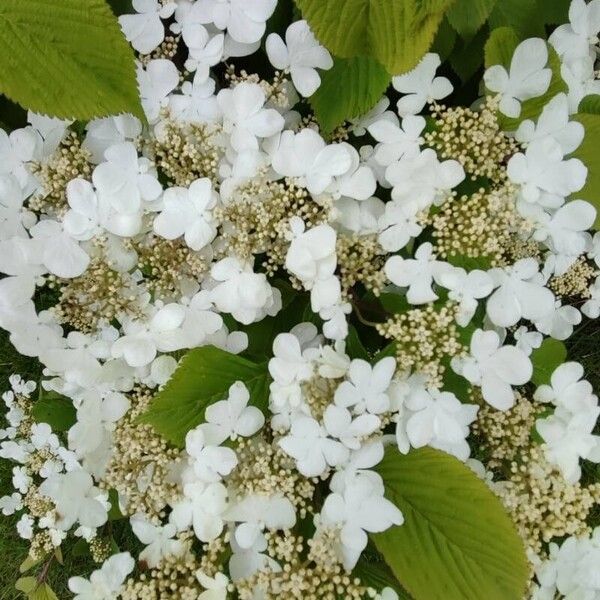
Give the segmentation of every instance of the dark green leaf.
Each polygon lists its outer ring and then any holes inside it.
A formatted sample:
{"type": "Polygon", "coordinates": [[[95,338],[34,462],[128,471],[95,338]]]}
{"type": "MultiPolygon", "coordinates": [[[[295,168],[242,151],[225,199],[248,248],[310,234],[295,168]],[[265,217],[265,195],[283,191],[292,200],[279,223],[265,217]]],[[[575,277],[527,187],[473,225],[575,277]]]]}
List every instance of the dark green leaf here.
{"type": "Polygon", "coordinates": [[[140,421],[151,424],[157,432],[172,443],[181,447],[184,445],[187,432],[203,422],[206,408],[210,405],[227,397],[230,386],[237,381],[243,382],[249,390],[251,404],[266,411],[268,402],[270,378],[266,362],[259,364],[212,346],[204,346],[188,352],[169,381],[153,400],[148,411],[140,417],[140,421]]]}
{"type": "Polygon", "coordinates": [[[404,514],[405,523],[371,537],[402,585],[418,600],[523,600],[529,577],[529,567],[521,540],[498,498],[490,490],[469,468],[455,458],[440,451],[429,448],[410,451],[408,455],[401,455],[396,448],[388,447],[384,458],[377,468],[384,481],[387,498],[399,507],[404,514]]]}
{"type": "Polygon", "coordinates": [[[442,61],[446,60],[454,48],[457,39],[457,35],[453,28],[449,24],[447,19],[444,19],[441,23],[430,51],[437,53],[440,57],[442,61]]]}
{"type": "Polygon", "coordinates": [[[492,31],[490,36],[485,45],[485,66],[488,68],[494,65],[501,65],[508,69],[510,66],[513,54],[520,41],[516,32],[511,27],[501,27],[492,31]]]}
{"type": "Polygon", "coordinates": [[[532,382],[537,386],[549,383],[552,372],[566,360],[567,352],[565,345],[560,341],[550,338],[546,338],[543,342],[541,346],[533,351],[530,357],[533,367],[532,382]]]}
{"type": "MultiPolygon", "coordinates": [[[[512,27],[519,35],[521,39],[538,36],[545,37],[543,22],[539,15],[538,0],[498,0],[489,16],[489,25],[491,30],[500,27],[512,27]]],[[[543,2],[548,3],[548,0],[542,0],[543,2]]]]}
{"type": "Polygon", "coordinates": [[[600,95],[596,94],[592,94],[584,97],[580,102],[578,109],[578,113],[584,113],[589,114],[600,115],[600,95]]]}
{"type": "Polygon", "coordinates": [[[447,18],[449,22],[461,37],[468,39],[472,38],[486,22],[496,3],[503,0],[456,0],[447,13],[447,18]]]}
{"type": "Polygon", "coordinates": [[[323,130],[328,133],[346,120],[360,116],[369,111],[381,98],[390,83],[390,76],[382,66],[374,59],[367,57],[355,57],[348,59],[335,59],[333,68],[321,73],[322,83],[310,100],[316,116],[323,130]]]}
{"type": "Polygon", "coordinates": [[[0,59],[0,90],[14,101],[33,111],[67,119],[90,119],[94,117],[127,112],[143,117],[137,86],[133,52],[124,38],[116,18],[105,0],[61,0],[57,3],[46,0],[3,0],[0,4],[0,42],[3,49],[0,59]]]}
{"type": "Polygon", "coordinates": [[[40,398],[33,404],[32,411],[33,416],[37,423],[42,422],[49,424],[55,432],[63,432],[68,430],[76,423],[76,410],[73,405],[72,401],[68,398],[52,391],[44,391],[40,385],[40,398]]]}
{"type": "Polygon", "coordinates": [[[355,327],[350,324],[348,335],[346,339],[346,353],[353,359],[361,359],[367,361],[369,360],[369,355],[362,342],[355,327]]]}
{"type": "Polygon", "coordinates": [[[558,25],[563,24],[568,22],[568,13],[572,0],[537,0],[538,6],[539,14],[545,24],[558,25]]]}
{"type": "Polygon", "coordinates": [[[462,40],[455,46],[454,50],[449,59],[450,64],[452,68],[459,76],[463,82],[469,81],[483,65],[484,49],[487,38],[487,31],[484,27],[474,37],[468,40],[462,40]]]}
{"type": "Polygon", "coordinates": [[[408,593],[402,587],[387,564],[383,560],[379,554],[378,561],[365,550],[354,569],[352,575],[360,578],[362,584],[373,588],[378,591],[388,587],[394,590],[398,594],[399,600],[412,600],[408,593]]]}

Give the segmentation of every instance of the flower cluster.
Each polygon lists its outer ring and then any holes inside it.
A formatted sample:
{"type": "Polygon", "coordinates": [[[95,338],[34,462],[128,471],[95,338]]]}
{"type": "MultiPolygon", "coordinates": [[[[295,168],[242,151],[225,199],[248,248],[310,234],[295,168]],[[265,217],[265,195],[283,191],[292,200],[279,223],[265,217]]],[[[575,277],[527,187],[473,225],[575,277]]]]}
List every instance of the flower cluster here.
{"type": "Polygon", "coordinates": [[[451,106],[452,82],[437,73],[441,58],[429,52],[411,72],[392,78],[397,104],[384,97],[371,112],[341,126],[331,142],[306,113],[306,103],[334,62],[303,19],[294,21],[282,35],[265,32],[277,0],[133,0],[135,13],[120,17],[121,28],[136,51],[139,87],[147,123],[129,115],[96,119],[85,126],[29,113],[29,126],[0,137],[0,302],[0,323],[19,352],[43,364],[40,398],[67,405],[73,420],[64,430],[53,430],[36,411],[35,384],[13,376],[5,396],[7,428],[0,430],[0,457],[14,461],[12,493],[0,498],[2,514],[19,513],[18,534],[31,542],[30,558],[44,561],[69,535],[85,539],[100,565],[93,573],[70,578],[69,587],[78,599],[373,598],[392,600],[396,593],[359,575],[370,535],[401,526],[407,516],[390,500],[378,466],[390,449],[406,455],[428,445],[474,467],[506,507],[531,554],[533,599],[600,597],[597,569],[600,542],[588,522],[600,490],[585,479],[583,466],[600,462],[599,403],[578,362],[554,365],[543,384],[539,372],[545,346],[569,338],[582,319],[600,315],[600,233],[592,237],[596,208],[576,196],[587,182],[588,166],[572,155],[584,140],[584,126],[573,118],[584,96],[600,92],[594,71],[600,20],[597,1],[572,0],[570,23],[557,28],[548,41],[561,66],[554,75],[549,45],[538,37],[518,44],[510,65],[489,67],[483,79],[488,96],[470,110],[451,106]],[[244,362],[256,357],[260,338],[266,337],[264,406],[257,402],[256,380],[237,380],[223,393],[205,384],[211,402],[172,419],[189,424],[180,444],[143,420],[158,396],[177,380],[179,362],[186,351],[212,346],[244,362]],[[104,545],[111,511],[124,516],[143,549],[115,553],[104,545]],[[270,80],[234,67],[262,46],[275,72],[270,80]],[[541,102],[538,116],[517,120],[530,100],[541,102]],[[567,91],[549,93],[552,77],[561,75],[567,91]]]}

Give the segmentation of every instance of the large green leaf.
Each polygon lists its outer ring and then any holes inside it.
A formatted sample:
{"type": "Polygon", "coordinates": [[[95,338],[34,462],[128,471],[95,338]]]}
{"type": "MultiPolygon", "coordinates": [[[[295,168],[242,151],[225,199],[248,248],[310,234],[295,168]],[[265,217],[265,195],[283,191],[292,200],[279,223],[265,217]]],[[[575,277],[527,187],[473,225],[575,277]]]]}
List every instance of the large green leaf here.
{"type": "Polygon", "coordinates": [[[600,114],[579,113],[572,118],[581,123],[585,129],[585,136],[583,142],[577,150],[573,153],[573,157],[579,158],[588,169],[588,173],[585,187],[579,192],[577,192],[577,197],[586,200],[595,206],[597,210],[597,217],[594,225],[596,229],[600,228],[600,153],[598,150],[598,141],[600,138],[600,114]]]}
{"type": "Polygon", "coordinates": [[[0,58],[0,91],[16,102],[33,111],[58,117],[85,120],[99,116],[129,112],[143,117],[137,86],[133,53],[121,32],[115,16],[105,0],[3,0],[0,4],[0,43],[2,47],[0,58]]]}
{"type": "Polygon", "coordinates": [[[469,39],[475,35],[480,28],[484,25],[495,5],[500,0],[456,0],[454,4],[447,12],[447,19],[452,26],[461,37],[469,39]]]}
{"type": "MultiPolygon", "coordinates": [[[[491,29],[507,26],[515,29],[523,39],[536,36],[545,37],[544,25],[539,13],[538,0],[498,0],[490,14],[489,19],[489,24],[491,29]]],[[[544,3],[551,3],[556,0],[540,0],[544,3]]]]}
{"type": "Polygon", "coordinates": [[[343,0],[295,0],[303,14],[320,41],[338,57],[348,58],[360,55],[370,55],[382,63],[391,75],[403,73],[414,67],[431,46],[437,30],[446,10],[451,6],[454,0],[343,0]]]}
{"type": "Polygon", "coordinates": [[[541,346],[533,351],[530,358],[533,366],[532,382],[536,385],[548,384],[553,371],[564,362],[567,356],[567,350],[565,346],[561,341],[546,337],[541,346]]]}
{"type": "Polygon", "coordinates": [[[539,13],[544,23],[548,24],[559,25],[568,22],[568,13],[572,0],[537,0],[539,13]]]}
{"type": "Polygon", "coordinates": [[[49,424],[55,432],[63,432],[68,430],[76,423],[76,410],[70,399],[53,391],[47,392],[40,387],[40,398],[32,405],[32,414],[37,423],[43,422],[49,424]]]}
{"type": "Polygon", "coordinates": [[[400,582],[416,600],[522,600],[528,580],[528,566],[523,545],[511,521],[498,499],[483,482],[466,466],[455,458],[440,451],[429,448],[413,450],[407,455],[400,454],[396,448],[389,447],[377,470],[384,480],[387,498],[398,506],[403,513],[405,521],[403,525],[373,536],[373,540],[400,582]]]}
{"type": "Polygon", "coordinates": [[[212,404],[227,397],[229,387],[237,381],[243,382],[249,390],[251,404],[265,410],[268,402],[270,378],[266,362],[259,364],[212,346],[205,346],[189,351],[181,361],[179,366],[169,381],[153,400],[148,411],[140,417],[140,421],[151,424],[157,432],[176,445],[183,446],[187,432],[203,422],[206,408],[212,404]]]}
{"type": "Polygon", "coordinates": [[[375,60],[368,57],[362,56],[348,59],[335,59],[333,68],[321,74],[322,83],[310,100],[312,106],[319,123],[325,132],[329,132],[346,120],[360,116],[367,112],[379,101],[390,83],[390,76],[382,66],[375,60]]]}

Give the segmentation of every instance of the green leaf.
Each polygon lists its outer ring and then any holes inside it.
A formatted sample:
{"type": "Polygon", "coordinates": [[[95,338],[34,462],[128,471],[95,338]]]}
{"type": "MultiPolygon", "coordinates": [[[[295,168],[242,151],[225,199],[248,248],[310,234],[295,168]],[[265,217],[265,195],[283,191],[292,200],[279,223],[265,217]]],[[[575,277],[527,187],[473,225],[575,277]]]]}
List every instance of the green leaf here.
{"type": "Polygon", "coordinates": [[[191,350],[185,355],[171,379],[152,401],[148,411],[139,418],[141,422],[151,424],[158,433],[177,446],[184,447],[186,433],[203,422],[206,408],[210,405],[227,397],[230,386],[237,381],[243,382],[248,388],[250,395],[250,404],[266,410],[268,402],[270,378],[266,362],[259,364],[212,346],[205,346],[191,350]]]}
{"type": "Polygon", "coordinates": [[[19,567],[19,571],[21,574],[25,573],[42,562],[43,558],[37,558],[35,559],[28,555],[19,567]]]}
{"type": "Polygon", "coordinates": [[[469,81],[483,65],[484,48],[487,38],[487,33],[486,29],[481,29],[474,37],[468,40],[462,40],[455,48],[449,59],[450,64],[452,68],[459,76],[463,82],[469,81]]]}
{"type": "Polygon", "coordinates": [[[0,43],[3,49],[0,58],[0,90],[14,101],[31,110],[61,118],[86,120],[94,117],[127,112],[143,117],[137,86],[133,53],[122,33],[115,16],[104,0],[63,0],[56,2],[45,0],[3,0],[0,4],[0,43]]]}
{"type": "Polygon", "coordinates": [[[404,514],[405,523],[371,537],[398,579],[411,595],[420,600],[523,600],[528,581],[529,569],[523,545],[510,519],[499,500],[491,491],[468,467],[452,456],[430,448],[412,450],[406,455],[401,455],[396,448],[388,447],[384,458],[377,468],[384,481],[387,498],[399,507],[404,514]]]}
{"type": "MultiPolygon", "coordinates": [[[[539,15],[539,9],[537,0],[498,0],[489,16],[489,23],[490,29],[494,29],[498,27],[511,27],[520,35],[521,39],[537,36],[546,37],[542,20],[539,15]]],[[[540,0],[547,4],[555,1],[553,0],[540,0]]]]}
{"type": "MultiPolygon", "coordinates": [[[[572,118],[581,123],[585,129],[585,136],[583,142],[575,151],[572,156],[581,160],[588,169],[588,173],[586,183],[583,189],[577,193],[577,197],[586,200],[596,207],[597,211],[596,221],[594,225],[596,229],[600,228],[600,154],[598,151],[598,141],[600,138],[600,115],[579,113],[572,118]]],[[[587,105],[589,111],[589,102],[587,105]]]]}
{"type": "Polygon", "coordinates": [[[569,22],[568,13],[572,0],[554,0],[550,1],[546,0],[538,0],[538,6],[539,14],[545,24],[560,25],[569,22]]]}
{"type": "Polygon", "coordinates": [[[369,362],[369,355],[362,342],[355,327],[350,324],[347,338],[346,339],[346,351],[351,359],[361,359],[369,362]]]}
{"type": "Polygon", "coordinates": [[[484,25],[498,0],[456,0],[447,13],[447,19],[452,26],[461,37],[468,39],[472,38],[477,32],[484,25]]]}
{"type": "Polygon", "coordinates": [[[446,60],[453,50],[456,43],[457,37],[455,30],[451,27],[446,17],[441,23],[430,51],[437,53],[440,57],[442,61],[446,60]]]}
{"type": "Polygon", "coordinates": [[[42,422],[49,424],[55,432],[63,432],[68,430],[76,423],[76,410],[71,400],[64,396],[53,391],[44,391],[40,385],[40,398],[33,404],[32,411],[33,416],[37,423],[42,422]]]}
{"type": "Polygon", "coordinates": [[[24,594],[28,595],[34,591],[37,586],[37,577],[27,576],[29,577],[24,577],[17,580],[15,584],[15,588],[19,591],[23,592],[24,594]]]}
{"type": "Polygon", "coordinates": [[[312,106],[319,123],[324,131],[328,133],[348,119],[358,117],[369,111],[381,98],[390,83],[390,76],[382,66],[374,59],[367,57],[355,57],[347,59],[335,59],[332,69],[321,73],[322,84],[309,100],[312,106]]]}
{"type": "Polygon", "coordinates": [[[413,600],[401,586],[387,564],[381,560],[381,556],[377,553],[378,560],[371,556],[367,548],[353,570],[352,575],[360,578],[362,584],[373,588],[379,591],[387,587],[392,588],[397,594],[400,600],[413,600]]]}
{"type": "Polygon", "coordinates": [[[580,101],[578,109],[578,113],[582,113],[600,115],[600,95],[596,94],[592,94],[586,96],[580,101]]]}
{"type": "Polygon", "coordinates": [[[520,41],[519,37],[513,29],[509,27],[501,27],[493,30],[485,46],[485,66],[488,68],[494,65],[501,65],[508,69],[510,66],[513,54],[520,41]]]}
{"type": "Polygon", "coordinates": [[[29,594],[29,600],[58,600],[58,598],[54,592],[47,583],[41,583],[34,591],[29,594]]]}
{"type": "Polygon", "coordinates": [[[533,367],[532,382],[537,386],[549,383],[552,372],[565,361],[567,354],[567,350],[564,344],[560,341],[550,338],[546,338],[541,345],[541,346],[533,351],[530,357],[533,367]]]}
{"type": "Polygon", "coordinates": [[[349,58],[360,55],[368,55],[379,61],[390,74],[398,74],[406,72],[414,67],[431,46],[440,23],[446,11],[452,4],[454,0],[344,0],[295,0],[319,40],[335,55],[342,58],[349,58]]]}
{"type": "Polygon", "coordinates": [[[109,499],[111,507],[108,513],[108,521],[116,521],[124,518],[119,506],[119,498],[117,490],[111,488],[109,491],[109,499]]]}

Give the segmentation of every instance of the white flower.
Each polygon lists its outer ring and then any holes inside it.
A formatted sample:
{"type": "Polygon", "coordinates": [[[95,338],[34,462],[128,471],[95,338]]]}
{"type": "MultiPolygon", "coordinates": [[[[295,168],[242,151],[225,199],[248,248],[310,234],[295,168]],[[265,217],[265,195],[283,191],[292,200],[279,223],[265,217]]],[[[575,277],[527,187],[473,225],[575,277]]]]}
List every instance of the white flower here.
{"type": "Polygon", "coordinates": [[[410,240],[418,236],[422,232],[423,227],[419,221],[420,206],[414,202],[399,203],[399,202],[392,201],[385,204],[384,214],[380,216],[378,223],[378,229],[379,231],[378,240],[384,250],[391,252],[396,252],[406,246],[410,240]]]}
{"type": "Polygon", "coordinates": [[[264,416],[258,408],[248,405],[250,397],[248,390],[242,382],[236,382],[230,387],[227,399],[214,403],[207,407],[205,414],[206,423],[199,426],[206,437],[207,443],[217,445],[228,439],[235,440],[238,436],[249,437],[261,429],[264,423],[264,416]]]}
{"type": "Polygon", "coordinates": [[[346,149],[351,159],[350,167],[343,173],[334,177],[334,183],[326,190],[336,199],[343,197],[349,197],[360,201],[364,201],[371,197],[376,191],[377,183],[372,169],[367,165],[362,163],[358,152],[351,145],[346,142],[342,142],[340,146],[346,149]]]}
{"type": "Polygon", "coordinates": [[[271,33],[266,40],[266,49],[270,62],[276,69],[289,71],[294,85],[300,94],[305,97],[311,96],[320,85],[320,78],[315,68],[330,69],[333,65],[333,61],[327,49],[319,44],[306,21],[300,20],[293,23],[287,28],[285,36],[285,43],[277,33],[271,33]]]}
{"type": "Polygon", "coordinates": [[[489,274],[484,271],[476,269],[468,272],[461,268],[455,268],[442,273],[438,279],[438,283],[449,290],[448,298],[458,303],[458,312],[456,318],[457,323],[462,327],[466,327],[471,320],[475,313],[478,305],[478,300],[487,297],[492,291],[494,287],[493,281],[489,274]]]}
{"type": "Polygon", "coordinates": [[[0,510],[3,515],[7,516],[12,515],[23,508],[22,497],[20,493],[14,492],[13,494],[0,497],[0,510]]]}
{"type": "Polygon", "coordinates": [[[392,357],[386,357],[379,361],[372,367],[365,360],[356,359],[351,362],[347,375],[348,380],[341,383],[335,392],[334,399],[335,404],[344,408],[351,408],[357,414],[368,412],[372,414],[380,414],[389,410],[390,400],[387,392],[396,368],[396,360],[392,357]]]}
{"type": "Polygon", "coordinates": [[[427,242],[420,245],[416,252],[414,259],[404,259],[398,255],[393,256],[388,259],[385,266],[385,273],[389,280],[396,285],[409,288],[406,297],[410,304],[424,304],[435,300],[439,297],[432,289],[433,282],[438,281],[442,274],[453,268],[447,263],[436,260],[433,254],[433,247],[431,243],[427,242]]]}
{"type": "Polygon", "coordinates": [[[228,34],[236,41],[245,44],[251,44],[260,40],[266,30],[266,22],[276,8],[277,0],[202,0],[200,9],[204,23],[212,23],[220,30],[227,30],[228,34]]]}
{"type": "Polygon", "coordinates": [[[216,573],[214,577],[208,577],[203,571],[199,570],[196,573],[196,577],[198,581],[205,590],[204,592],[200,593],[198,600],[227,600],[229,580],[227,576],[222,573],[216,573]]]}
{"type": "Polygon", "coordinates": [[[397,104],[398,113],[402,116],[418,114],[425,107],[426,103],[435,100],[441,100],[452,93],[453,88],[449,80],[445,77],[436,77],[435,73],[441,62],[439,55],[428,52],[413,70],[406,74],[392,77],[392,85],[399,92],[406,95],[399,100],[397,104]]]}
{"type": "Polygon", "coordinates": [[[582,319],[581,314],[577,308],[573,306],[567,305],[562,306],[560,301],[557,301],[552,309],[535,322],[536,329],[544,334],[559,340],[565,340],[571,336],[574,330],[574,326],[580,324],[582,319]]]}
{"type": "Polygon", "coordinates": [[[93,163],[97,164],[103,161],[105,151],[111,146],[120,143],[128,141],[135,141],[140,135],[142,131],[142,126],[139,119],[129,114],[125,114],[112,117],[107,117],[90,121],[87,125],[86,130],[86,136],[83,142],[83,147],[91,152],[91,159],[93,163]]]}
{"type": "Polygon", "coordinates": [[[510,117],[517,118],[520,114],[522,101],[543,95],[548,89],[552,75],[552,70],[546,67],[548,60],[548,49],[545,41],[539,38],[530,38],[519,44],[515,50],[512,59],[509,72],[501,65],[492,66],[484,73],[484,81],[488,89],[501,95],[499,110],[510,117]]]}
{"type": "Polygon", "coordinates": [[[368,131],[379,144],[375,147],[374,159],[383,166],[388,166],[405,156],[411,157],[420,154],[420,146],[423,142],[421,135],[427,123],[423,117],[410,115],[403,118],[400,126],[397,118],[393,114],[393,119],[380,119],[368,126],[368,131]]]}
{"type": "Polygon", "coordinates": [[[211,290],[211,299],[218,311],[232,314],[237,321],[246,324],[261,320],[267,314],[275,314],[280,306],[280,296],[278,290],[270,286],[264,273],[254,273],[250,264],[242,262],[234,257],[227,257],[214,264],[211,270],[211,276],[217,283],[211,290]]]}
{"type": "Polygon", "coordinates": [[[139,560],[144,562],[150,568],[155,568],[161,561],[164,557],[181,555],[185,548],[183,542],[177,539],[173,539],[177,532],[175,525],[171,524],[167,524],[163,526],[158,526],[151,523],[144,515],[138,514],[131,517],[130,521],[132,529],[137,538],[146,546],[143,551],[139,554],[139,560]]]}
{"type": "Polygon", "coordinates": [[[203,542],[208,542],[216,538],[221,534],[224,524],[222,516],[227,507],[227,489],[220,483],[205,483],[198,481],[183,485],[184,498],[174,505],[170,518],[171,522],[175,524],[180,532],[192,526],[196,537],[203,542]]]}
{"type": "Polygon", "coordinates": [[[445,451],[464,461],[469,457],[470,451],[466,438],[469,434],[469,424],[475,420],[478,409],[478,405],[461,403],[452,392],[430,390],[426,393],[410,393],[404,403],[406,413],[402,416],[406,430],[406,435],[412,447],[419,448],[428,445],[445,451]]]}
{"type": "Polygon", "coordinates": [[[523,318],[535,321],[552,311],[555,299],[553,294],[548,288],[544,287],[540,280],[537,261],[533,258],[519,259],[515,264],[510,267],[490,269],[489,274],[498,288],[489,298],[487,302],[487,313],[491,321],[496,325],[502,327],[508,327],[514,325],[523,318]]]}
{"type": "Polygon", "coordinates": [[[39,253],[38,260],[53,274],[63,278],[73,278],[83,274],[89,263],[89,256],[79,245],[63,228],[58,222],[49,219],[37,222],[29,231],[36,243],[35,247],[39,253]]]}
{"type": "Polygon", "coordinates": [[[352,164],[352,157],[346,144],[327,144],[316,131],[306,128],[297,133],[286,130],[281,134],[278,145],[272,157],[272,166],[275,171],[282,176],[299,178],[311,194],[317,195],[322,193],[332,184],[334,177],[342,175],[348,171],[352,164]]]}
{"type": "Polygon", "coordinates": [[[298,470],[307,477],[314,477],[323,474],[329,466],[334,467],[346,461],[349,455],[349,451],[341,442],[329,438],[327,430],[311,417],[299,416],[293,420],[290,433],[279,440],[278,444],[285,452],[296,460],[298,470]]]}
{"type": "Polygon", "coordinates": [[[581,310],[588,318],[595,319],[600,316],[600,276],[595,279],[594,283],[590,286],[589,291],[590,297],[584,304],[581,310]]]}
{"type": "Polygon", "coordinates": [[[323,416],[323,421],[326,429],[330,436],[339,439],[342,444],[351,450],[358,450],[361,444],[361,440],[367,437],[379,429],[381,425],[381,421],[378,416],[366,413],[353,418],[352,413],[347,409],[330,403],[323,416]]]}
{"type": "Polygon", "coordinates": [[[584,0],[572,0],[570,5],[569,14],[570,23],[559,26],[550,36],[549,41],[564,61],[570,61],[595,54],[592,47],[598,43],[598,33],[600,29],[600,0],[592,0],[588,3],[584,0]]]}
{"type": "Polygon", "coordinates": [[[220,109],[214,94],[215,88],[215,81],[208,77],[204,82],[199,79],[199,70],[194,77],[193,82],[185,81],[181,87],[181,94],[172,94],[169,99],[170,114],[177,120],[188,122],[212,122],[217,120],[220,114],[220,109]]]}
{"type": "Polygon", "coordinates": [[[39,487],[39,493],[50,498],[55,502],[57,514],[56,527],[65,531],[69,529],[77,522],[85,527],[96,528],[104,524],[107,520],[106,493],[95,487],[92,478],[86,471],[76,470],[62,474],[58,474],[45,480],[39,487]]]}
{"type": "MultiPolygon", "coordinates": [[[[140,158],[134,145],[130,142],[123,142],[109,147],[105,152],[105,161],[96,167],[92,175],[92,180],[97,192],[100,202],[111,206],[117,215],[128,215],[137,214],[140,210],[143,202],[150,202],[155,200],[160,196],[162,189],[148,159],[140,158]]],[[[131,224],[122,235],[129,236],[138,232],[131,224]]]]}
{"type": "Polygon", "coordinates": [[[126,38],[136,50],[142,54],[149,54],[163,42],[164,38],[164,27],[161,20],[170,17],[174,12],[176,5],[173,1],[165,4],[156,0],[133,0],[133,7],[137,14],[127,14],[119,16],[119,22],[126,38]]]}
{"type": "Polygon", "coordinates": [[[498,410],[507,410],[514,405],[515,398],[511,385],[523,385],[529,381],[533,371],[532,364],[528,356],[521,350],[512,346],[502,346],[498,334],[494,331],[485,331],[478,329],[472,335],[470,347],[470,355],[465,358],[453,358],[451,365],[454,371],[464,377],[474,385],[481,387],[483,397],[485,401],[498,410]]]}
{"type": "Polygon", "coordinates": [[[279,495],[270,496],[266,497],[262,495],[250,495],[229,506],[223,517],[227,521],[239,523],[235,530],[235,539],[241,548],[248,549],[254,545],[264,529],[273,530],[283,530],[290,529],[296,524],[296,516],[294,507],[289,499],[279,495]]]}
{"type": "Polygon", "coordinates": [[[16,528],[18,533],[21,538],[31,540],[33,536],[33,526],[34,522],[32,518],[27,514],[23,514],[17,523],[16,528]]]}
{"type": "Polygon", "coordinates": [[[524,326],[520,326],[513,334],[516,342],[515,346],[530,356],[533,350],[538,348],[541,346],[543,339],[543,335],[536,331],[530,331],[524,326]]]}
{"type": "Polygon", "coordinates": [[[186,436],[186,451],[191,458],[190,462],[197,477],[203,482],[208,483],[221,481],[222,477],[229,475],[238,463],[235,451],[230,448],[207,444],[204,431],[201,425],[195,429],[188,432],[186,436]]]}
{"type": "Polygon", "coordinates": [[[363,474],[348,483],[343,494],[333,493],[326,497],[320,516],[320,525],[341,527],[340,536],[342,558],[345,569],[350,570],[355,566],[368,541],[367,532],[371,533],[382,532],[394,525],[401,525],[404,521],[403,516],[399,509],[383,496],[384,492],[383,485],[376,479],[367,476],[363,474]]]}
{"type": "Polygon", "coordinates": [[[463,181],[465,177],[464,169],[458,161],[452,160],[447,160],[440,162],[434,150],[429,148],[422,151],[416,156],[405,155],[400,161],[393,163],[386,168],[385,177],[392,186],[392,198],[400,203],[413,202],[418,205],[420,209],[425,209],[437,202],[450,190],[463,181]]]}
{"type": "Polygon", "coordinates": [[[539,204],[544,207],[557,208],[563,204],[565,197],[580,190],[584,186],[588,171],[584,164],[578,159],[573,158],[563,161],[563,153],[559,143],[550,137],[531,142],[524,153],[517,153],[510,158],[507,167],[507,173],[510,180],[521,186],[520,197],[527,202],[539,204]]]}
{"type": "Polygon", "coordinates": [[[186,243],[190,248],[197,251],[213,241],[217,232],[211,210],[216,205],[217,195],[212,189],[211,181],[207,177],[192,182],[189,188],[172,187],[165,191],[163,198],[164,208],[154,220],[154,232],[168,240],[175,239],[183,235],[186,243]]]}
{"type": "Polygon", "coordinates": [[[95,192],[92,185],[86,180],[80,178],[76,178],[68,182],[66,189],[67,200],[70,208],[65,215],[63,219],[63,226],[65,231],[74,239],[83,241],[91,239],[96,234],[101,232],[101,225],[106,224],[108,215],[108,210],[102,210],[95,192]]]}
{"type": "Polygon", "coordinates": [[[264,108],[266,101],[265,93],[259,84],[243,82],[231,89],[227,88],[220,90],[217,96],[217,101],[223,114],[223,130],[230,135],[231,146],[238,152],[258,149],[258,138],[267,138],[277,133],[283,129],[284,123],[283,117],[273,108],[264,108]]]}
{"type": "Polygon", "coordinates": [[[139,63],[137,67],[137,77],[142,105],[149,122],[153,123],[157,121],[160,114],[160,110],[168,105],[168,95],[179,85],[179,72],[172,61],[165,59],[154,59],[149,61],[145,67],[139,63]]]}
{"type": "Polygon", "coordinates": [[[301,280],[309,290],[317,281],[328,280],[333,274],[337,265],[336,246],[336,232],[332,227],[326,224],[322,224],[305,231],[302,226],[297,229],[298,233],[293,239],[286,255],[285,265],[287,270],[301,280]]]}
{"type": "Polygon", "coordinates": [[[106,560],[100,569],[94,571],[91,575],[89,580],[79,577],[73,577],[69,579],[68,584],[69,588],[75,595],[75,600],[112,600],[119,596],[123,584],[126,578],[133,570],[135,566],[135,562],[129,553],[120,553],[112,556],[106,560]]]}
{"type": "Polygon", "coordinates": [[[534,395],[534,399],[539,402],[548,403],[552,403],[556,406],[563,406],[568,407],[570,403],[575,406],[581,402],[585,402],[588,398],[593,396],[593,389],[590,383],[583,379],[584,371],[582,365],[576,362],[571,361],[558,366],[551,375],[550,384],[544,384],[538,387],[534,395]]]}
{"type": "Polygon", "coordinates": [[[530,143],[534,141],[550,137],[558,143],[564,155],[572,153],[582,143],[585,133],[583,125],[576,121],[569,121],[569,111],[568,98],[563,92],[555,96],[545,106],[535,125],[532,120],[523,120],[515,133],[515,139],[522,143],[530,143]]]}

